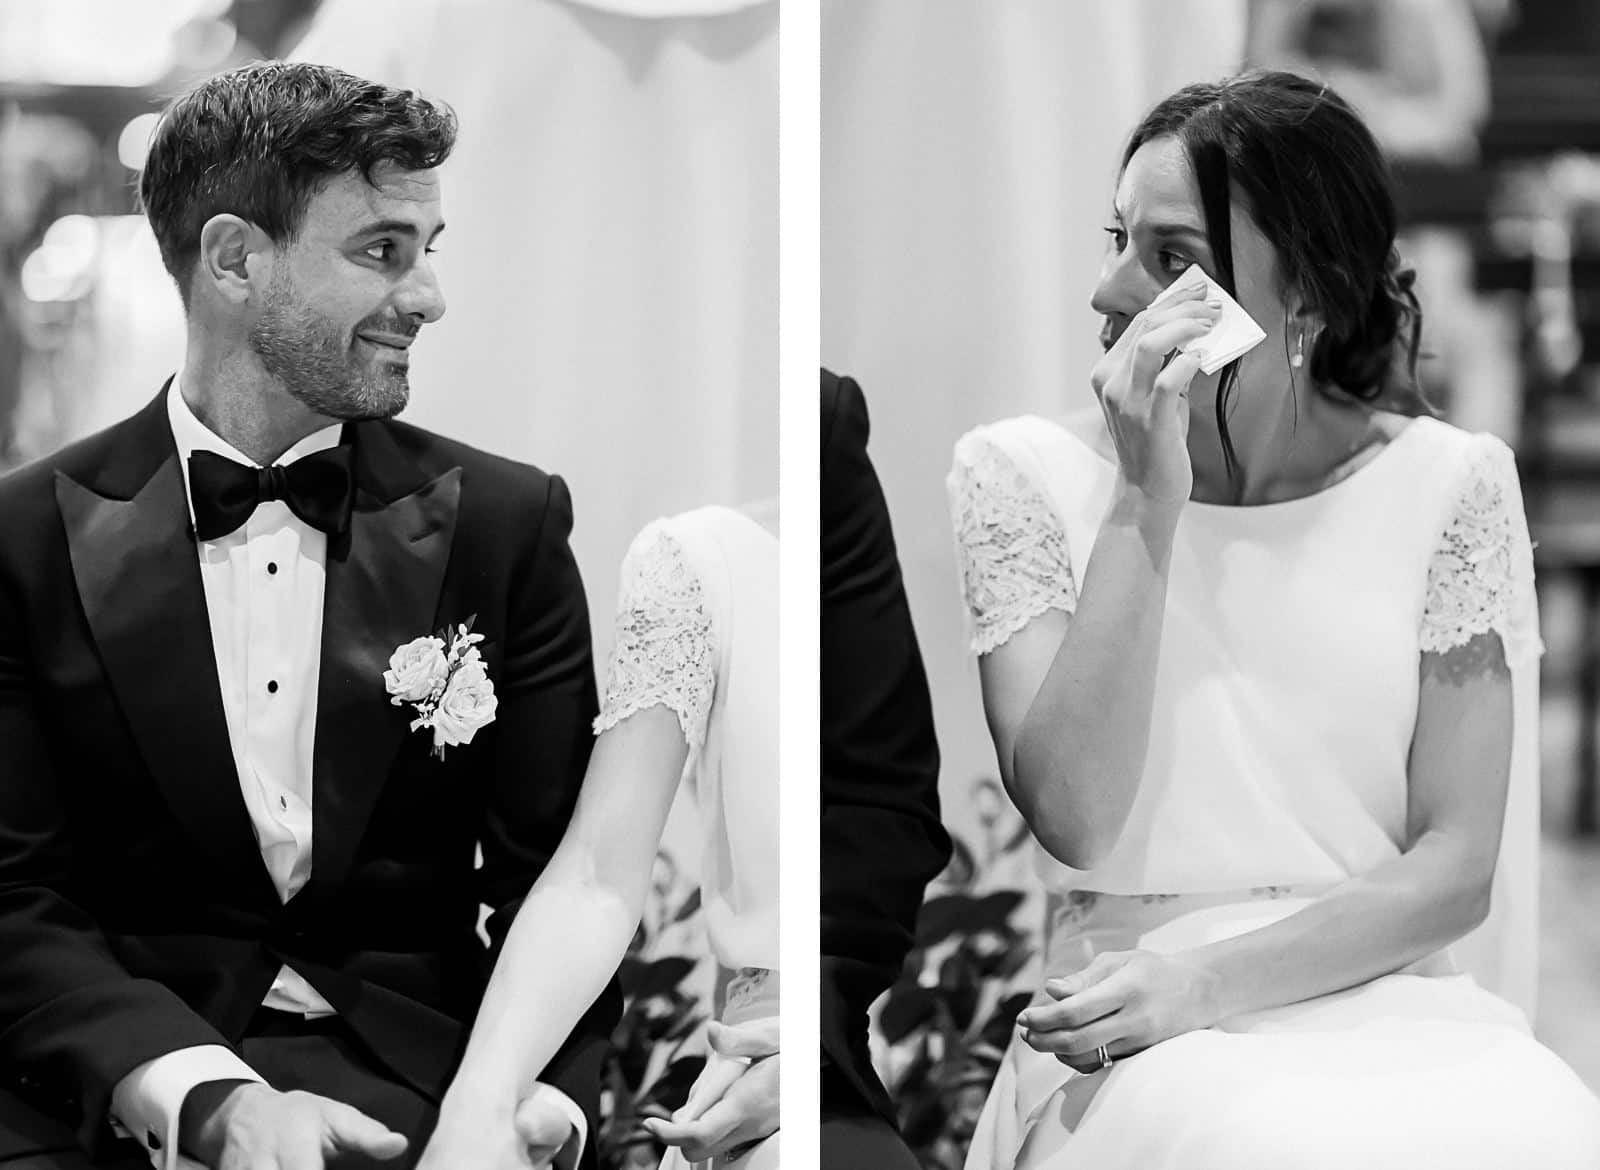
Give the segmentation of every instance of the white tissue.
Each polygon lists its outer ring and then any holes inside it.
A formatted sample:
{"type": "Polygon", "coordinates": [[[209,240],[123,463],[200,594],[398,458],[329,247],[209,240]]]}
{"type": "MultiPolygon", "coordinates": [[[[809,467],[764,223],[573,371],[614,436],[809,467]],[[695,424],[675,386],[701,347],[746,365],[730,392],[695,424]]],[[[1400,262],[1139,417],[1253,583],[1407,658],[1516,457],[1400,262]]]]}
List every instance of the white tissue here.
{"type": "Polygon", "coordinates": [[[1205,285],[1207,299],[1218,300],[1222,306],[1221,315],[1209,332],[1196,340],[1185,343],[1178,348],[1200,358],[1202,372],[1210,376],[1266,339],[1265,333],[1231,296],[1206,274],[1198,264],[1192,264],[1151,302],[1151,307],[1161,304],[1181,291],[1199,285],[1205,285]]]}

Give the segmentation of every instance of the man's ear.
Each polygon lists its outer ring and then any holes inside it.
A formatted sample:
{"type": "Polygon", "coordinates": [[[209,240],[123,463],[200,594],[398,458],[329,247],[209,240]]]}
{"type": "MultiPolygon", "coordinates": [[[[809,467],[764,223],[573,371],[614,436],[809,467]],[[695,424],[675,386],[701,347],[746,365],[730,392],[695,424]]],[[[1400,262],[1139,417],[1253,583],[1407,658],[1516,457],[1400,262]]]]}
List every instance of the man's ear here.
{"type": "Polygon", "coordinates": [[[271,272],[271,242],[259,228],[238,216],[230,214],[221,214],[211,217],[201,230],[199,254],[193,282],[210,290],[212,295],[228,304],[242,307],[261,295],[271,272]]]}

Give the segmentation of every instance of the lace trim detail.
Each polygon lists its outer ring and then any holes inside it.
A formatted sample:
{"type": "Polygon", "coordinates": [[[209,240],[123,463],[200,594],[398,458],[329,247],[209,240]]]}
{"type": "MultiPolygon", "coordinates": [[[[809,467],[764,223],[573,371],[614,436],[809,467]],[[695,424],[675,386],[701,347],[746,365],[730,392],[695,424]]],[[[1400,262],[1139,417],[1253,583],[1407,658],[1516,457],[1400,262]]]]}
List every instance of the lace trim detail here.
{"type": "Polygon", "coordinates": [[[949,486],[964,601],[973,622],[971,649],[980,656],[995,651],[1031,621],[1052,609],[1071,615],[1076,609],[1077,595],[1064,528],[1044,497],[992,441],[968,439],[959,444],[949,486]]]}
{"type": "Polygon", "coordinates": [[[715,688],[712,622],[704,607],[702,584],[689,566],[677,541],[661,530],[631,555],[618,602],[617,639],[610,659],[601,710],[592,727],[597,735],[639,711],[662,704],[674,711],[691,750],[704,744],[715,688]]]}
{"type": "Polygon", "coordinates": [[[746,967],[740,969],[731,976],[725,992],[725,1002],[722,1015],[725,1021],[731,1016],[756,1016],[764,1013],[760,1010],[769,1007],[775,1012],[779,1002],[779,973],[774,970],[756,967],[746,967]]]}
{"type": "Polygon", "coordinates": [[[1509,448],[1499,441],[1482,443],[1470,454],[1452,516],[1430,563],[1421,633],[1421,650],[1442,654],[1492,630],[1506,638],[1515,600],[1532,587],[1532,550],[1523,531],[1524,521],[1515,508],[1515,463],[1509,448]]]}

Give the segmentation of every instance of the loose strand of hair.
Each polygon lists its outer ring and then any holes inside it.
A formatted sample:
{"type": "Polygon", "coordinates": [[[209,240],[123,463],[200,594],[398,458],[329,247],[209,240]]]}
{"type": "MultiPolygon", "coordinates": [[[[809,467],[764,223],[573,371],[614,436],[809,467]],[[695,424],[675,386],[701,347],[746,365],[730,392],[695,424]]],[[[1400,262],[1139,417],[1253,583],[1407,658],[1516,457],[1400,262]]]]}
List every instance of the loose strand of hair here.
{"type": "MultiPolygon", "coordinates": [[[[1185,134],[1183,139],[1200,195],[1208,240],[1216,267],[1218,282],[1230,296],[1237,296],[1231,234],[1231,178],[1227,156],[1221,144],[1209,136],[1185,134]]],[[[1215,412],[1226,472],[1231,483],[1238,478],[1239,464],[1227,420],[1228,406],[1236,388],[1238,372],[1237,363],[1228,367],[1219,383],[1215,412]]],[[[1217,117],[1221,110],[1220,103],[1208,108],[1201,116],[1217,117]]]]}

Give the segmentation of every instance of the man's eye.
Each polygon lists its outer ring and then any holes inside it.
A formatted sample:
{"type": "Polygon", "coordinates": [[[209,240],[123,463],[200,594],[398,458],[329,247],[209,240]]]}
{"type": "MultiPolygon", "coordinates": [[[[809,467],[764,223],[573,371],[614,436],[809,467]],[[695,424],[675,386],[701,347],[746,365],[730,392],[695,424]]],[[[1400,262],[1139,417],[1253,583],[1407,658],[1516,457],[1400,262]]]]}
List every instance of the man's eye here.
{"type": "Polygon", "coordinates": [[[387,240],[369,246],[363,251],[375,260],[386,261],[393,251],[393,244],[387,240]]]}

